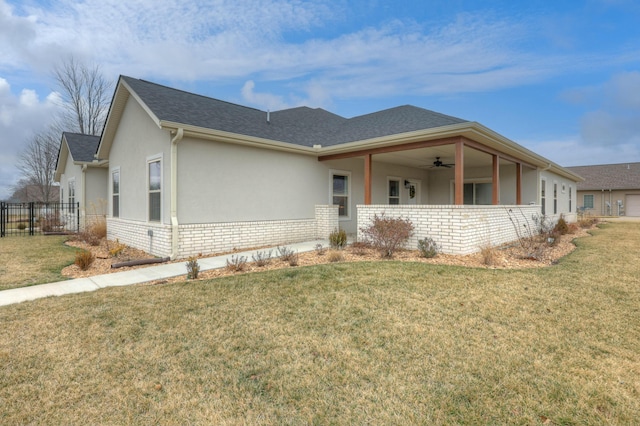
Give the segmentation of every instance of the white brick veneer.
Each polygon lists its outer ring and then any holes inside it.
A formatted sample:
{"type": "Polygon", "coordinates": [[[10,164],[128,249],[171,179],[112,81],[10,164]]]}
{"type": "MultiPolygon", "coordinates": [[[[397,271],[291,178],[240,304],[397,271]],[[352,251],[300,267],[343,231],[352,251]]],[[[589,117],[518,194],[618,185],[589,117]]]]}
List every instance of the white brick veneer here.
{"type": "Polygon", "coordinates": [[[358,240],[363,238],[360,228],[368,226],[375,213],[380,214],[384,212],[387,217],[401,217],[410,220],[414,226],[414,234],[407,244],[407,248],[416,249],[418,239],[429,237],[433,238],[441,247],[442,253],[453,254],[467,254],[479,251],[481,246],[488,244],[497,245],[513,241],[518,239],[516,228],[521,229],[526,221],[528,228],[533,225],[532,216],[542,213],[539,205],[516,206],[468,206],[446,205],[357,205],[358,240]]]}
{"type": "MultiPolygon", "coordinates": [[[[315,209],[315,218],[308,219],[215,223],[179,225],[178,257],[183,258],[199,254],[210,254],[240,249],[270,245],[280,245],[303,241],[328,238],[330,232],[338,228],[338,206],[326,205],[317,205],[315,209]]],[[[123,243],[146,251],[157,256],[169,256],[171,252],[171,225],[155,224],[108,218],[108,239],[118,239],[123,243]]]]}

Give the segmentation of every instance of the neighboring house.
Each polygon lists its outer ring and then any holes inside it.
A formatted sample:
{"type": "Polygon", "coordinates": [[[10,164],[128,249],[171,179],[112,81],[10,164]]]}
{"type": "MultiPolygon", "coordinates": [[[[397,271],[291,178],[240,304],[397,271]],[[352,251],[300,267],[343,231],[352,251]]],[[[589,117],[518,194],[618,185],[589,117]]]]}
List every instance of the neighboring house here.
{"type": "MultiPolygon", "coordinates": [[[[80,212],[80,224],[81,228],[95,217],[104,217],[106,213],[108,190],[107,186],[108,176],[107,162],[96,159],[95,155],[100,140],[100,136],[63,132],[56,167],[54,180],[60,183],[60,203],[78,203],[80,212]]],[[[71,215],[76,213],[70,205],[68,209],[71,215]]]]}
{"type": "Polygon", "coordinates": [[[120,76],[96,156],[108,160],[108,237],[157,255],[176,258],[327,237],[338,226],[355,235],[376,213],[409,218],[417,228],[410,244],[415,247],[418,238],[433,237],[446,253],[470,253],[487,243],[496,244],[517,239],[516,228],[540,212],[555,218],[562,214],[575,221],[575,188],[581,177],[479,124],[412,106],[402,106],[348,119],[318,108],[299,107],[270,113],[166,87],[142,80],[120,76]]]}
{"type": "Polygon", "coordinates": [[[14,192],[8,201],[12,203],[21,203],[40,202],[38,203],[56,202],[59,198],[59,186],[55,185],[50,186],[48,190],[48,196],[43,198],[43,188],[37,185],[28,184],[21,187],[14,192]]]}
{"type": "Polygon", "coordinates": [[[567,169],[583,177],[585,181],[577,183],[578,197],[578,207],[591,214],[606,216],[640,216],[640,163],[629,163],[583,166],[567,167],[567,169]]]}

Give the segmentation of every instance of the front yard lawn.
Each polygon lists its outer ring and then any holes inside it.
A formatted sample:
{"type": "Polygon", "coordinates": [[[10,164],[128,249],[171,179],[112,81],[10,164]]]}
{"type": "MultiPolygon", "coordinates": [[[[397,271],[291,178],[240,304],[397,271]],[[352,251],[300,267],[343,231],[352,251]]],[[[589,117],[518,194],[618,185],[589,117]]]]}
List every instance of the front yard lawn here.
{"type": "Polygon", "coordinates": [[[635,424],[640,414],[640,223],[607,224],[579,242],[578,249],[553,267],[543,269],[497,270],[390,261],[332,264],[241,275],[206,281],[110,288],[92,292],[40,300],[0,308],[0,424],[578,424],[635,424]]]}
{"type": "Polygon", "coordinates": [[[9,236],[0,239],[0,291],[8,289],[65,280],[66,278],[59,273],[63,268],[74,262],[76,250],[63,244],[70,237],[64,236],[9,236]]]}

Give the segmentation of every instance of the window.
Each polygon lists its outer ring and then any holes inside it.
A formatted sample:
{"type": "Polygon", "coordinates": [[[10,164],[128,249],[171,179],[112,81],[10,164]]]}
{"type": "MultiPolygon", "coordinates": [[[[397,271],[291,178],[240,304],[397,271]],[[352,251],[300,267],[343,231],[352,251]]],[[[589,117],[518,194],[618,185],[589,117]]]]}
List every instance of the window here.
{"type": "Polygon", "coordinates": [[[161,215],[161,160],[156,160],[148,161],[148,178],[149,200],[148,210],[149,212],[149,221],[161,221],[161,215]]]}
{"type": "Polygon", "coordinates": [[[492,183],[480,182],[472,182],[470,183],[464,183],[464,205],[492,205],[492,183]]]}
{"type": "Polygon", "coordinates": [[[585,194],[583,197],[583,207],[586,209],[593,209],[594,207],[594,195],[592,194],[585,194]]]}
{"type": "Polygon", "coordinates": [[[68,185],[68,201],[69,205],[68,206],[69,210],[71,213],[75,213],[75,205],[76,201],[75,194],[75,180],[69,180],[68,185]]]}
{"type": "Polygon", "coordinates": [[[116,170],[112,172],[112,217],[119,217],[119,201],[120,171],[116,170]]]}
{"type": "Polygon", "coordinates": [[[568,197],[569,201],[569,213],[573,212],[572,211],[572,188],[573,187],[569,186],[569,193],[568,197]]]}
{"type": "Polygon", "coordinates": [[[542,215],[546,215],[546,182],[543,178],[543,180],[541,180],[541,211],[542,215]]]}
{"type": "Polygon", "coordinates": [[[393,178],[389,178],[388,183],[388,205],[400,205],[400,180],[393,178]]]}
{"type": "Polygon", "coordinates": [[[332,172],[332,203],[339,206],[339,218],[349,218],[350,213],[349,206],[350,178],[350,174],[339,172],[332,172]]]}
{"type": "Polygon", "coordinates": [[[557,206],[558,202],[557,198],[558,192],[558,184],[554,182],[553,187],[553,213],[556,214],[557,214],[557,206]]]}

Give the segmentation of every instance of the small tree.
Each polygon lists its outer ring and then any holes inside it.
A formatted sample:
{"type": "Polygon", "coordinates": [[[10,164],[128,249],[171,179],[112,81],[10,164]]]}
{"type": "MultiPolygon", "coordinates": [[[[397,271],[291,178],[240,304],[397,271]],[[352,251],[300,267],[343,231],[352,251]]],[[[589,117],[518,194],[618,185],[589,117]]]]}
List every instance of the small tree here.
{"type": "Polygon", "coordinates": [[[396,250],[405,245],[408,240],[413,234],[414,227],[412,223],[409,219],[386,217],[383,212],[380,216],[375,214],[369,227],[360,228],[366,239],[371,242],[372,246],[378,250],[382,257],[391,258],[396,250]]]}

